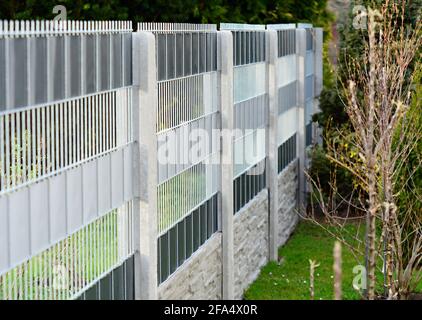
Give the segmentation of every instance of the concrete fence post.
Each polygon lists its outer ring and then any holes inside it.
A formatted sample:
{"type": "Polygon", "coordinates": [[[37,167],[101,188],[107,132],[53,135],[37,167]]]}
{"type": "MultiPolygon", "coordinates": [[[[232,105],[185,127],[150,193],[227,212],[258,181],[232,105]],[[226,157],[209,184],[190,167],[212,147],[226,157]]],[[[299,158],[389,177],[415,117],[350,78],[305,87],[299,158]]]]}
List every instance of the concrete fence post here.
{"type": "Polygon", "coordinates": [[[314,28],[315,32],[315,48],[314,65],[315,71],[314,69],[315,81],[315,96],[318,97],[320,96],[323,86],[323,33],[323,29],[321,28],[314,28]]]}
{"type": "Polygon", "coordinates": [[[233,178],[234,172],[233,163],[234,159],[233,152],[233,142],[232,135],[234,123],[233,88],[233,39],[231,31],[218,31],[220,71],[220,78],[219,85],[222,135],[221,144],[221,224],[222,232],[223,272],[222,295],[223,299],[234,299],[234,260],[233,235],[234,197],[233,178]]]}
{"type": "Polygon", "coordinates": [[[157,299],[157,141],[156,128],[157,94],[155,39],[154,34],[147,32],[133,33],[132,41],[133,71],[133,115],[133,136],[136,141],[134,151],[134,188],[136,197],[134,201],[135,225],[135,242],[136,246],[135,263],[135,298],[144,300],[151,299],[157,299]]]}
{"type": "Polygon", "coordinates": [[[306,181],[304,173],[306,157],[305,151],[306,147],[305,138],[306,134],[305,121],[305,69],[306,47],[306,29],[300,28],[296,30],[296,45],[297,67],[297,82],[298,88],[297,92],[298,112],[298,134],[297,153],[299,161],[298,170],[298,182],[299,186],[298,203],[298,208],[300,211],[305,204],[306,181]]]}
{"type": "Polygon", "coordinates": [[[276,261],[278,257],[278,170],[278,150],[277,146],[278,128],[278,101],[277,78],[277,41],[277,32],[274,30],[267,30],[266,35],[267,69],[268,111],[268,128],[266,138],[267,164],[266,167],[267,185],[269,196],[269,261],[276,261]]]}
{"type": "MultiPolygon", "coordinates": [[[[321,111],[319,107],[319,97],[321,93],[323,86],[323,28],[315,28],[315,46],[314,65],[315,71],[314,69],[315,81],[315,92],[314,107],[313,114],[318,113],[321,111]]],[[[322,130],[315,122],[314,138],[316,143],[322,145],[323,141],[322,140],[322,130]]]]}

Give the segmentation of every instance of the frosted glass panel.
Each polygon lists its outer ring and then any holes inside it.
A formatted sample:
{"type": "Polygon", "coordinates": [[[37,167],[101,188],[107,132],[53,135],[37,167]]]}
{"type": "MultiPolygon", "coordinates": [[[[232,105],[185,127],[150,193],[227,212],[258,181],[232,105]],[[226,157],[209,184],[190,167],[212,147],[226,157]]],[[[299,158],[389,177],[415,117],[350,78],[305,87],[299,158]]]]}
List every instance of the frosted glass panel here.
{"type": "Polygon", "coordinates": [[[278,77],[277,81],[278,83],[278,87],[282,87],[288,84],[297,79],[296,62],[296,55],[288,55],[290,56],[285,56],[278,59],[277,61],[278,77]]]}
{"type": "Polygon", "coordinates": [[[265,63],[256,63],[258,64],[247,65],[234,68],[234,103],[246,100],[264,94],[266,91],[265,87],[266,81],[266,67],[265,63]]]}

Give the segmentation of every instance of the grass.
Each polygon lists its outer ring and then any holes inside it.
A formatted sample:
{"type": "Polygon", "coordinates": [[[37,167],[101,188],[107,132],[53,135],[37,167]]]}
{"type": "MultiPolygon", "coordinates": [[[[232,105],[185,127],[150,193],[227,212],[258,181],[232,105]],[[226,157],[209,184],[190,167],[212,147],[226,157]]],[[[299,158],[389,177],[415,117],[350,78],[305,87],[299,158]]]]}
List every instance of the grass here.
{"type": "MultiPolygon", "coordinates": [[[[263,299],[278,300],[310,300],[309,281],[309,259],[317,261],[320,265],[315,272],[315,300],[320,300],[333,299],[333,267],[333,259],[332,255],[334,244],[334,239],[329,234],[319,227],[309,222],[301,222],[298,226],[295,232],[287,244],[283,247],[279,249],[279,256],[285,259],[280,265],[276,262],[270,262],[262,269],[258,278],[247,290],[244,295],[245,299],[250,300],[259,300],[263,299]]],[[[343,299],[349,300],[354,299],[360,299],[361,295],[352,287],[353,279],[357,275],[353,273],[353,268],[359,264],[364,264],[363,258],[358,261],[344,245],[342,249],[343,279],[342,287],[343,295],[343,299]]],[[[356,225],[349,225],[346,227],[350,232],[356,231],[356,225]]]]}

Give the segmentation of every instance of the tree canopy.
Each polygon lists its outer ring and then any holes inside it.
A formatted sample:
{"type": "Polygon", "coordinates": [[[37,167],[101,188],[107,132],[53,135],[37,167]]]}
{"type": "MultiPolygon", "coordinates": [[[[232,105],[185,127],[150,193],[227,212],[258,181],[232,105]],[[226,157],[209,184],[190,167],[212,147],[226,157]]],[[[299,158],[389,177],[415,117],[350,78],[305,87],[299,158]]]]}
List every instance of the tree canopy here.
{"type": "Polygon", "coordinates": [[[325,27],[332,17],[326,8],[327,0],[206,0],[174,0],[170,1],[164,0],[102,0],[98,1],[76,0],[46,0],[42,1],[30,0],[2,0],[0,4],[0,19],[50,19],[54,17],[53,8],[57,5],[66,6],[68,19],[87,20],[131,20],[135,22],[179,22],[202,23],[216,23],[225,22],[262,24],[273,23],[308,22],[325,27]]]}

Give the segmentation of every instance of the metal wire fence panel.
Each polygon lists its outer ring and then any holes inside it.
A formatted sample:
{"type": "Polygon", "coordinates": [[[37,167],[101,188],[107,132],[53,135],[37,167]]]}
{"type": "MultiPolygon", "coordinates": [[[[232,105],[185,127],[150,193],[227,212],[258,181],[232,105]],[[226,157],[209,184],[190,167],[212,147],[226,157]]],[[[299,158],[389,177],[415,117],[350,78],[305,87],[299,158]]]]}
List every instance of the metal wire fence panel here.
{"type": "Polygon", "coordinates": [[[133,254],[134,246],[132,239],[133,229],[133,214],[130,202],[112,211],[82,228],[76,232],[0,276],[0,300],[41,300],[72,299],[78,296],[110,271],[122,263],[133,254]]]}
{"type": "Polygon", "coordinates": [[[185,124],[181,126],[159,134],[158,139],[159,156],[160,160],[158,164],[158,178],[160,184],[170,179],[200,163],[210,164],[216,164],[218,160],[217,156],[219,145],[219,125],[218,118],[216,113],[211,113],[196,120],[185,124]]]}
{"type": "Polygon", "coordinates": [[[116,266],[115,258],[126,258],[105,250],[108,246],[123,245],[130,239],[118,239],[118,233],[110,233],[113,225],[118,229],[125,225],[132,229],[132,222],[125,222],[110,212],[133,200],[132,179],[132,73],[131,22],[24,21],[0,21],[0,71],[0,94],[2,98],[0,104],[0,197],[2,234],[1,239],[8,248],[0,251],[0,294],[2,299],[67,299],[73,297],[109,269],[116,266]],[[55,282],[62,276],[55,274],[57,267],[71,279],[61,290],[55,282]],[[86,251],[83,257],[78,251],[86,251]]]}
{"type": "Polygon", "coordinates": [[[130,171],[132,167],[129,125],[130,89],[119,90],[51,105],[41,106],[32,109],[20,110],[0,115],[0,198],[8,205],[4,212],[5,218],[10,220],[7,243],[12,247],[11,254],[6,258],[7,251],[0,252],[0,270],[8,269],[79,228],[86,222],[122,204],[126,200],[132,197],[132,184],[130,171]],[[20,238],[15,237],[20,232],[33,235],[33,238],[24,237],[20,238]],[[46,229],[50,229],[50,237],[46,238],[46,229]]]}
{"type": "Polygon", "coordinates": [[[33,108],[0,114],[0,195],[54,174],[60,173],[68,168],[82,163],[123,146],[131,141],[130,125],[131,99],[131,88],[124,88],[68,100],[64,102],[38,106],[33,108]]]}
{"type": "Polygon", "coordinates": [[[268,99],[267,95],[263,95],[235,104],[235,127],[236,131],[233,143],[234,149],[234,173],[235,177],[241,174],[253,166],[260,161],[265,158],[266,154],[265,143],[265,132],[268,121],[268,99]]]}
{"type": "Polygon", "coordinates": [[[217,35],[216,25],[168,24],[140,23],[137,30],[151,31],[155,34],[158,89],[157,129],[158,153],[158,184],[157,188],[158,214],[158,283],[162,282],[180,266],[207,239],[218,229],[210,227],[208,235],[207,215],[213,213],[209,204],[218,191],[219,172],[219,136],[220,124],[219,117],[217,55],[217,35]]]}
{"type": "Polygon", "coordinates": [[[305,123],[309,123],[312,122],[312,118],[314,110],[314,102],[313,97],[312,99],[308,99],[305,103],[305,123]]]}
{"type": "Polygon", "coordinates": [[[290,137],[283,143],[278,147],[278,173],[280,173],[285,168],[294,160],[296,159],[297,155],[297,135],[296,133],[290,137]]]}
{"type": "Polygon", "coordinates": [[[183,264],[202,245],[218,230],[218,194],[216,193],[210,198],[199,205],[169,230],[161,235],[158,240],[158,282],[163,282],[183,264]]]}
{"type": "Polygon", "coordinates": [[[156,33],[177,32],[205,31],[203,32],[216,31],[218,27],[214,24],[202,24],[180,23],[176,23],[154,22],[143,22],[138,24],[137,29],[139,31],[150,31],[156,33]]]}
{"type": "Polygon", "coordinates": [[[66,99],[95,92],[108,90],[131,85],[131,22],[103,22],[57,21],[0,21],[0,68],[1,72],[0,79],[0,96],[4,97],[0,102],[0,111],[9,110],[66,99]]]}
{"type": "Polygon", "coordinates": [[[311,125],[308,123],[312,122],[313,106],[313,100],[315,96],[315,75],[314,77],[315,69],[315,31],[310,24],[309,26],[305,26],[306,34],[306,45],[305,68],[305,124],[307,127],[306,141],[307,141],[306,145],[310,145],[312,138],[312,130],[308,128],[311,125]]]}
{"type": "Polygon", "coordinates": [[[268,106],[267,95],[263,94],[264,95],[259,95],[249,99],[239,102],[234,105],[235,111],[235,121],[234,128],[243,132],[242,136],[247,134],[246,130],[251,129],[261,128],[265,128],[268,121],[268,106]]]}
{"type": "Polygon", "coordinates": [[[217,192],[217,183],[218,165],[205,162],[200,162],[179,174],[173,178],[166,181],[158,186],[158,218],[159,222],[158,229],[159,233],[165,232],[191,212],[194,208],[217,192]]]}
{"type": "Polygon", "coordinates": [[[297,85],[298,87],[297,81],[294,81],[284,86],[279,88],[278,93],[278,113],[281,114],[287,111],[292,108],[297,107],[297,85]]]}
{"type": "Polygon", "coordinates": [[[265,163],[265,159],[258,162],[258,163],[239,175],[234,179],[234,215],[238,212],[262,190],[266,188],[266,178],[265,163]]]}
{"type": "Polygon", "coordinates": [[[157,131],[159,132],[174,128],[186,123],[191,122],[199,118],[216,112],[218,104],[217,97],[217,72],[208,72],[203,74],[179,78],[167,81],[162,81],[158,83],[158,91],[159,95],[158,108],[157,131]]]}
{"type": "Polygon", "coordinates": [[[67,169],[61,173],[42,180],[38,183],[22,187],[13,192],[2,195],[0,199],[3,208],[1,217],[3,227],[7,229],[2,236],[10,249],[0,251],[0,271],[6,271],[76,231],[84,225],[133,198],[132,181],[132,153],[131,144],[72,168],[67,169]]]}
{"type": "Polygon", "coordinates": [[[266,58],[265,45],[265,32],[249,31],[233,31],[233,43],[234,65],[235,66],[264,62],[266,58]]]}
{"type": "Polygon", "coordinates": [[[244,101],[252,99],[258,96],[266,94],[266,66],[264,62],[259,62],[261,63],[256,63],[244,65],[240,65],[234,68],[234,104],[244,101]]]}
{"type": "Polygon", "coordinates": [[[266,185],[258,182],[263,180],[259,178],[263,173],[265,167],[257,165],[263,162],[266,156],[265,144],[268,121],[268,101],[266,65],[266,37],[265,26],[251,25],[222,24],[219,29],[230,30],[233,36],[234,94],[234,126],[236,130],[233,140],[234,162],[234,187],[235,193],[234,200],[235,212],[237,212],[261,190],[266,185]],[[254,168],[262,169],[259,173],[254,168]],[[250,175],[257,175],[257,178],[250,175]]]}
{"type": "Polygon", "coordinates": [[[297,108],[290,108],[290,109],[278,115],[278,132],[277,145],[279,146],[282,144],[289,138],[293,135],[298,132],[299,127],[298,122],[299,121],[298,112],[297,108]]]}
{"type": "Polygon", "coordinates": [[[313,29],[311,25],[310,27],[306,28],[306,50],[309,51],[314,51],[315,49],[315,34],[313,29]]]}
{"type": "Polygon", "coordinates": [[[297,56],[293,54],[291,55],[285,56],[277,58],[277,74],[279,75],[277,79],[277,85],[278,87],[282,87],[287,85],[292,82],[297,80],[297,56]]]}
{"type": "Polygon", "coordinates": [[[278,43],[278,57],[281,57],[296,54],[296,32],[295,28],[291,28],[293,29],[279,30],[277,31],[278,43]]]}
{"type": "Polygon", "coordinates": [[[130,256],[128,259],[101,278],[88,289],[76,298],[78,300],[135,300],[135,290],[133,281],[135,264],[134,261],[134,256],[130,256]]]}
{"type": "Polygon", "coordinates": [[[216,55],[217,47],[217,36],[216,32],[212,33],[208,32],[194,32],[190,33],[178,32],[176,33],[160,33],[156,35],[157,39],[156,43],[159,54],[157,57],[159,66],[158,69],[158,81],[166,80],[208,72],[217,70],[217,59],[216,55]]]}
{"type": "MultiPolygon", "coordinates": [[[[298,120],[297,110],[298,104],[298,94],[297,67],[296,42],[296,26],[291,24],[286,24],[284,25],[271,25],[267,28],[277,30],[278,51],[277,68],[278,80],[277,78],[278,94],[278,136],[279,156],[280,156],[280,147],[289,140],[291,136],[295,134],[298,128],[297,120],[298,120]]],[[[279,157],[279,162],[281,161],[279,157]]]]}
{"type": "Polygon", "coordinates": [[[312,122],[310,122],[306,124],[305,131],[306,138],[305,139],[306,147],[310,146],[312,143],[312,122]]]}
{"type": "Polygon", "coordinates": [[[314,74],[314,53],[312,50],[308,50],[306,53],[305,60],[305,77],[307,77],[314,74]]]}

